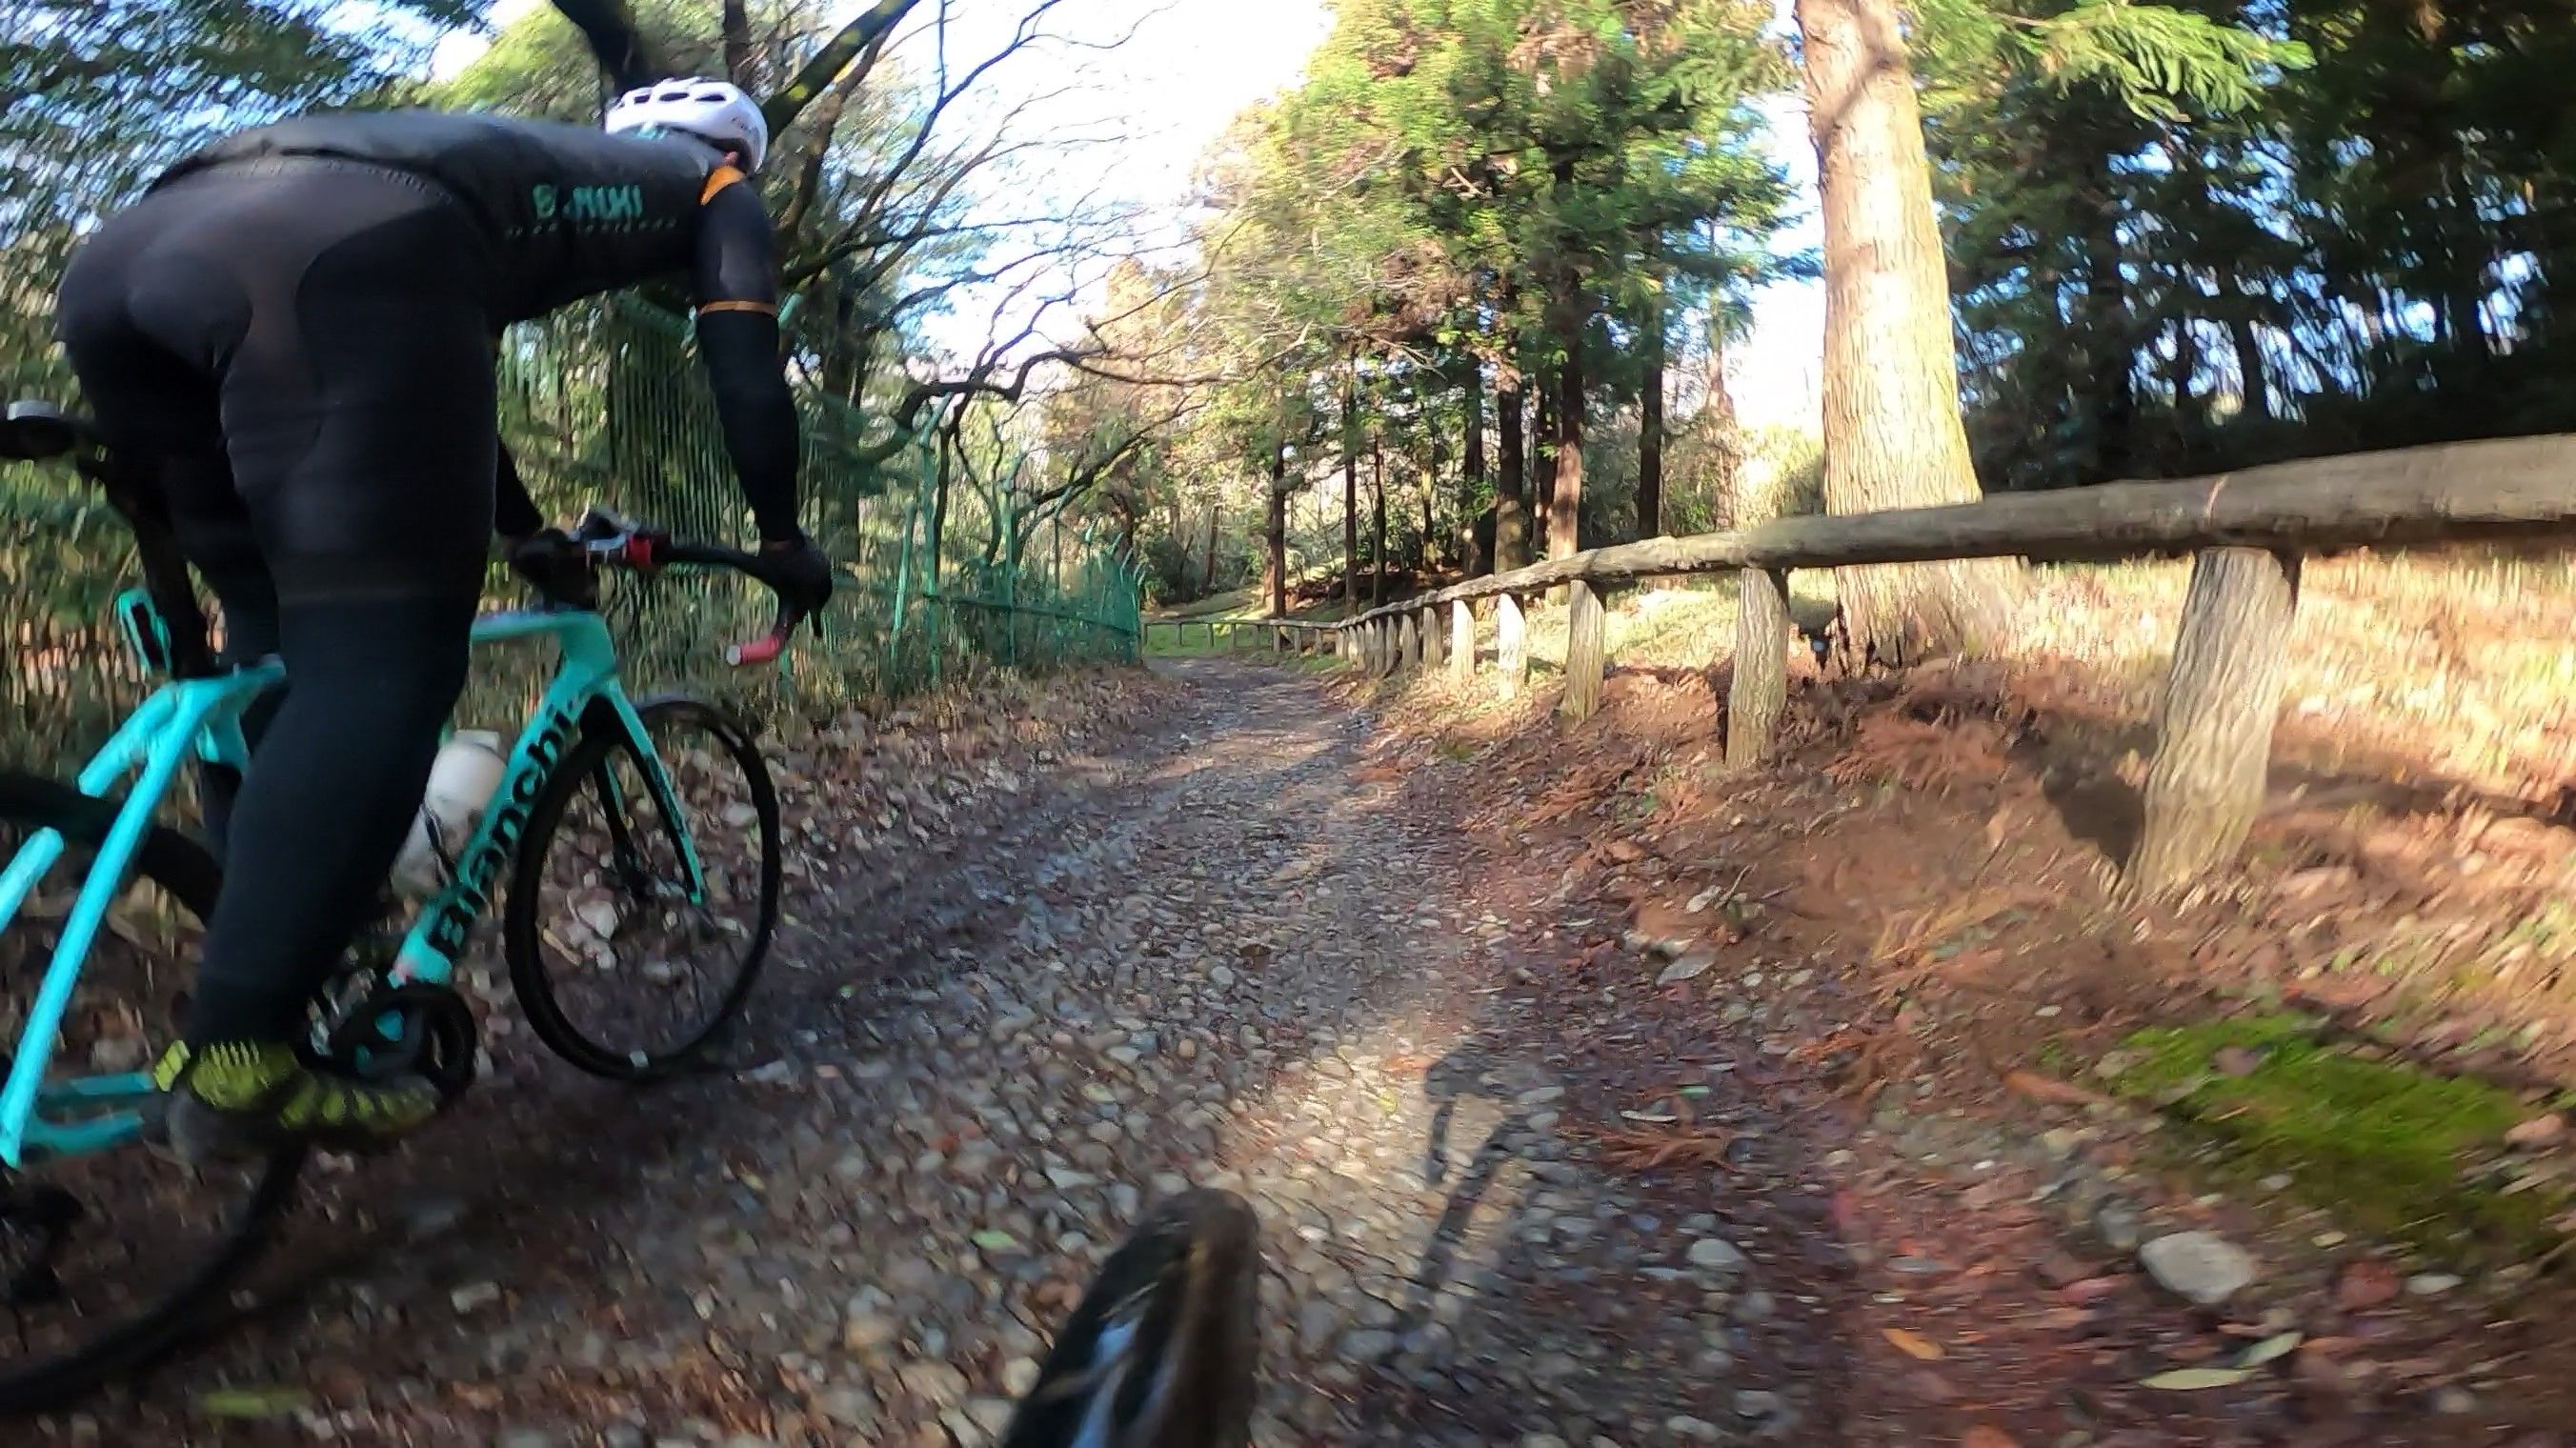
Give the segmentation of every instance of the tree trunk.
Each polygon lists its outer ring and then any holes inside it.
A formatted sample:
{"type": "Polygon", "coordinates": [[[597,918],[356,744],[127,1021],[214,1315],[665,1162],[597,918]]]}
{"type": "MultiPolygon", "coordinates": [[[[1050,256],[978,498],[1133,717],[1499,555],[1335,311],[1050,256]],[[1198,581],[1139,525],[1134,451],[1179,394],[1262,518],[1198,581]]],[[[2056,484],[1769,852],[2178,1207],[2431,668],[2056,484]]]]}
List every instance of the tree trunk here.
{"type": "Polygon", "coordinates": [[[1548,526],[1548,557],[1561,558],[1579,550],[1579,517],[1583,482],[1586,411],[1584,360],[1581,353],[1582,322],[1577,321],[1567,329],[1565,340],[1567,355],[1558,374],[1559,398],[1552,417],[1556,427],[1556,451],[1548,526]]]}
{"type": "Polygon", "coordinates": [[[1271,617],[1284,617],[1286,613],[1285,543],[1286,527],[1285,444],[1275,444],[1270,472],[1265,526],[1267,563],[1264,590],[1271,617]]]}
{"type": "Polygon", "coordinates": [[[2270,742],[2286,668],[2287,641],[2294,617],[2300,563],[2298,557],[2245,548],[2219,548],[2197,554],[2168,681],[2155,718],[2157,745],[2144,790],[2142,827],[2123,880],[2133,893],[2150,897],[2182,886],[2235,854],[2260,808],[2265,788],[2270,742]]]}
{"type": "Polygon", "coordinates": [[[2085,283],[2079,314],[2080,364],[2085,374],[2079,389],[2090,392],[2091,482],[2132,476],[2136,397],[2129,289],[2119,246],[2117,203],[2109,193],[2112,182],[2106,161],[2087,199],[2092,209],[2085,242],[2085,283]]]}
{"type": "Polygon", "coordinates": [[[1652,283],[1642,322],[1644,349],[1644,375],[1640,390],[1639,474],[1636,499],[1637,515],[1636,536],[1644,539],[1661,535],[1664,425],[1664,387],[1667,358],[1666,320],[1662,283],[1659,277],[1652,283]]]}
{"type": "Polygon", "coordinates": [[[750,25],[745,0],[723,0],[720,9],[723,57],[728,79],[738,86],[749,84],[751,49],[750,25]]]}
{"type": "Polygon", "coordinates": [[[1360,612],[1358,593],[1358,571],[1359,565],[1356,490],[1358,431],[1357,427],[1355,365],[1354,358],[1351,375],[1347,378],[1343,402],[1345,565],[1344,589],[1346,616],[1354,616],[1360,612]]]}
{"type": "Polygon", "coordinates": [[[2178,428],[2190,439],[2196,440],[2201,420],[2200,399],[2193,390],[2200,363],[2199,341],[2192,316],[2182,315],[2172,319],[2173,353],[2166,366],[2166,377],[2173,394],[2172,407],[2178,428]]]}
{"type": "Polygon", "coordinates": [[[1530,480],[1533,533],[1532,556],[1547,556],[1549,529],[1552,519],[1556,460],[1554,415],[1558,390],[1554,372],[1543,369],[1539,374],[1539,383],[1532,395],[1530,409],[1530,480]]]}
{"type": "Polygon", "coordinates": [[[1221,507],[1212,502],[1204,557],[1203,586],[1206,593],[1213,594],[1218,590],[1215,570],[1221,519],[1221,507]]]}
{"type": "MultiPolygon", "coordinates": [[[[2268,421],[2272,414],[2267,375],[2256,329],[2251,317],[2242,313],[2229,316],[2228,326],[2239,369],[2241,415],[2268,421]]],[[[2238,304],[2243,305],[2245,299],[2240,296],[2238,304]]]]}
{"type": "Polygon", "coordinates": [[[1487,571],[1491,565],[1478,546],[1479,497],[1485,478],[1486,457],[1482,365],[1471,360],[1466,370],[1464,386],[1463,472],[1458,486],[1459,556],[1463,576],[1474,577],[1487,571]]]}
{"type": "MultiPolygon", "coordinates": [[[[1960,412],[1945,272],[1899,0],[1797,0],[1812,137],[1819,158],[1826,279],[1823,405],[1826,507],[1835,514],[1973,500],[1979,495],[1960,412]]],[[[1899,665],[1937,654],[1999,643],[2018,578],[2018,565],[1992,560],[1839,571],[1837,585],[1853,660],[1899,665]]]]}
{"type": "Polygon", "coordinates": [[[1373,608],[1385,603],[1386,587],[1387,515],[1384,463],[1382,449],[1382,437],[1373,435],[1371,442],[1373,489],[1373,513],[1372,574],[1370,604],[1373,608]]]}
{"type": "Polygon", "coordinates": [[[1791,639],[1786,604],[1786,573],[1747,568],[1739,573],[1738,631],[1725,732],[1725,755],[1728,768],[1743,768],[1762,761],[1772,750],[1778,721],[1786,702],[1786,657],[1791,639]]]}
{"type": "MultiPolygon", "coordinates": [[[[1715,465],[1712,478],[1717,527],[1741,528],[1767,521],[1780,512],[1778,498],[1749,499],[1744,492],[1743,448],[1731,388],[1726,375],[1726,326],[1713,304],[1708,337],[1709,359],[1707,366],[1705,411],[1715,444],[1715,465]]],[[[1771,491],[1777,492],[1779,479],[1773,479],[1771,491]]]]}
{"type": "Polygon", "coordinates": [[[1417,550],[1417,566],[1426,571],[1434,565],[1431,548],[1436,526],[1434,511],[1433,484],[1427,476],[1419,495],[1422,517],[1421,534],[1417,550]]]}
{"type": "Polygon", "coordinates": [[[1498,379],[1496,391],[1499,455],[1496,488],[1493,572],[1507,572],[1532,562],[1528,544],[1528,465],[1524,408],[1523,374],[1513,370],[1498,379]]]}

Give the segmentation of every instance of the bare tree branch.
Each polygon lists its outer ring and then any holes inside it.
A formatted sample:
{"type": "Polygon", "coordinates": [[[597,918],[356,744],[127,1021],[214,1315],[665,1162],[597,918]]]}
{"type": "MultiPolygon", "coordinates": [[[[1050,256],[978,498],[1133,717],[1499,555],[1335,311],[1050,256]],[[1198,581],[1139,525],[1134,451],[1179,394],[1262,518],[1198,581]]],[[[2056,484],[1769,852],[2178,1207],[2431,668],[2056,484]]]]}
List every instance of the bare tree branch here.
{"type": "Polygon", "coordinates": [[[745,0],[723,0],[721,8],[721,25],[723,57],[727,78],[737,85],[745,83],[750,75],[752,46],[749,19],[745,0]]]}
{"type": "Polygon", "coordinates": [[[645,85],[668,74],[665,62],[651,51],[637,24],[628,0],[554,0],[554,7],[581,32],[598,63],[619,88],[626,89],[645,85]]]}
{"type": "MultiPolygon", "coordinates": [[[[851,63],[881,40],[919,0],[880,0],[846,24],[809,58],[787,85],[763,103],[763,113],[773,139],[784,133],[851,63]]],[[[622,0],[598,0],[598,3],[622,4],[622,0]]]]}

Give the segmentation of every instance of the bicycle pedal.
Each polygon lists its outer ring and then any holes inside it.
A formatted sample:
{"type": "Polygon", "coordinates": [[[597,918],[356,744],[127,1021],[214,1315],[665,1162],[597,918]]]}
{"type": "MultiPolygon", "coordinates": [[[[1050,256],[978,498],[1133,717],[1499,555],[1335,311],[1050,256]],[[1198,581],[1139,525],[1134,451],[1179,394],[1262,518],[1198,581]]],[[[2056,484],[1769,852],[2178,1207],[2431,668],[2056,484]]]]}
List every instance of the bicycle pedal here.
{"type": "Polygon", "coordinates": [[[453,988],[416,981],[393,985],[380,980],[330,1029],[320,1054],[325,1065],[366,1080],[399,1075],[420,1075],[438,1088],[444,1103],[452,1104],[471,1086],[476,1070],[479,1030],[469,1003],[453,988]]]}

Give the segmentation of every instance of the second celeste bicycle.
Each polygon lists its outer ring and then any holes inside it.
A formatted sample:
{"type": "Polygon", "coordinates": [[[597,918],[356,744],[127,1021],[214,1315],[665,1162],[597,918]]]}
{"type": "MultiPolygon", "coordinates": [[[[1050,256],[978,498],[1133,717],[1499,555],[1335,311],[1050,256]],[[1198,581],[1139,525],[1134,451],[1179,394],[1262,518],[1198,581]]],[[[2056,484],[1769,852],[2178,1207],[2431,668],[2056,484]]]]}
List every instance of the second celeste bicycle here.
{"type": "MultiPolygon", "coordinates": [[[[185,569],[166,535],[136,527],[146,586],[118,599],[118,621],[148,673],[162,680],[70,782],[0,770],[0,936],[0,1361],[0,1413],[54,1403],[166,1347],[224,1293],[255,1258],[305,1161],[302,1149],[192,1175],[144,1143],[155,1091],[105,1025],[142,1025],[134,998],[170,960],[135,940],[146,932],[185,938],[212,910],[221,868],[207,847],[167,823],[166,800],[192,766],[218,788],[248,765],[243,710],[286,677],[275,659],[233,668],[215,663],[185,569]],[[65,1074],[56,1064],[83,1051],[95,1070],[65,1074]]],[[[553,601],[547,608],[488,614],[473,625],[476,644],[551,640],[559,654],[552,678],[510,750],[497,788],[436,892],[408,921],[369,932],[310,1008],[307,1056],[336,1071],[425,1074],[453,1101],[474,1078],[477,1018],[454,984],[469,936],[503,884],[500,937],[512,991],[531,1030],[579,1069],[630,1082],[664,1075],[696,1060],[743,1007],[766,955],[778,911],[782,866],[778,800],[751,733],[715,705],[688,697],[629,698],[596,599],[600,573],[712,567],[762,577],[756,554],[679,541],[597,510],[523,564],[553,601]]],[[[43,404],[15,403],[0,426],[0,458],[69,458],[88,480],[104,482],[107,459],[88,426],[43,404]]],[[[727,652],[735,663],[775,659],[801,620],[783,607],[767,637],[727,652]]]]}

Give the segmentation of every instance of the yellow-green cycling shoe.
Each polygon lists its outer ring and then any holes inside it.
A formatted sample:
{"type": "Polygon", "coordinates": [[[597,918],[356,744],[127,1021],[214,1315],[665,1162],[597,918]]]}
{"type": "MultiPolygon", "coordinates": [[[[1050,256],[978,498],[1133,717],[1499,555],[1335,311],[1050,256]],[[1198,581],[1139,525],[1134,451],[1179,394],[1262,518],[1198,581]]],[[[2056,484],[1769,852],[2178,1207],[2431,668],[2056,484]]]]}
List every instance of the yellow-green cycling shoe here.
{"type": "Polygon", "coordinates": [[[153,1070],[154,1083],[164,1094],[163,1126],[172,1149],[187,1164],[260,1157],[290,1143],[303,1142],[333,1150],[368,1151],[387,1147],[437,1114],[443,1101],[437,1088],[424,1078],[405,1075],[376,1081],[314,1071],[283,1043],[231,1042],[196,1048],[183,1042],[170,1047],[153,1070]]]}

